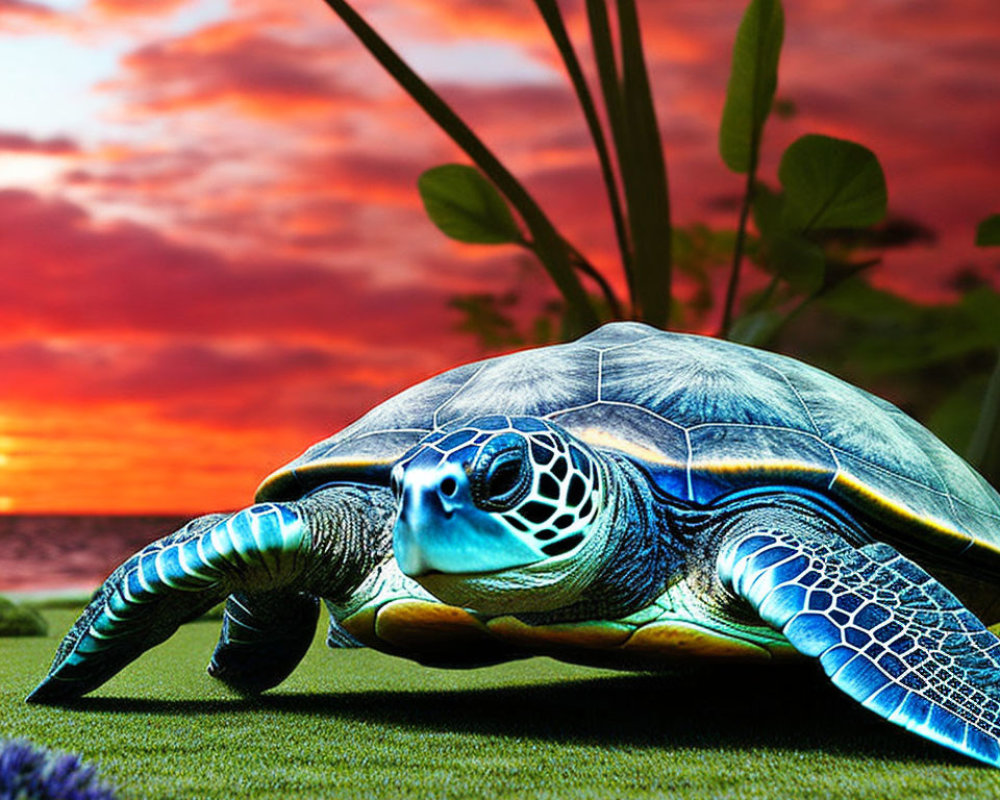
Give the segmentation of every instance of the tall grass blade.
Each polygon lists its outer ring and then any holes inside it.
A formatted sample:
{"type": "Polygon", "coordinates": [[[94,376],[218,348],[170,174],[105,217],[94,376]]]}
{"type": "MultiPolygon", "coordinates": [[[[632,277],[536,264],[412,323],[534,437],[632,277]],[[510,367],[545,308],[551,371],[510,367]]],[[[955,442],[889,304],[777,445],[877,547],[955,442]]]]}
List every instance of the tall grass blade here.
{"type": "Polygon", "coordinates": [[[618,15],[622,65],[622,93],[627,145],[632,155],[629,160],[629,173],[626,177],[626,192],[634,252],[633,263],[638,308],[641,320],[664,329],[668,324],[671,299],[671,234],[670,209],[665,159],[644,56],[639,20],[634,0],[618,0],[618,15]]]}
{"type": "Polygon", "coordinates": [[[606,115],[611,132],[617,162],[629,216],[626,225],[627,258],[623,262],[628,289],[632,316],[636,316],[636,288],[633,264],[633,234],[630,215],[633,198],[629,195],[633,188],[630,181],[633,174],[632,157],[625,129],[626,124],[620,76],[606,3],[606,0],[586,0],[586,9],[594,59],[596,64],[606,115]]]}
{"type": "Polygon", "coordinates": [[[571,263],[569,246],[528,192],[446,102],[421,79],[371,26],[344,0],[324,0],[379,63],[434,121],[472,160],[488,177],[519,213],[533,238],[533,248],[567,303],[569,319],[566,335],[577,335],[599,325],[598,316],[571,263]]]}
{"type": "Polygon", "coordinates": [[[567,32],[556,0],[534,0],[561,56],[583,112],[598,158],[612,217],[622,265],[627,274],[631,257],[623,209],[617,181],[603,128],[591,93],[567,32]]]}

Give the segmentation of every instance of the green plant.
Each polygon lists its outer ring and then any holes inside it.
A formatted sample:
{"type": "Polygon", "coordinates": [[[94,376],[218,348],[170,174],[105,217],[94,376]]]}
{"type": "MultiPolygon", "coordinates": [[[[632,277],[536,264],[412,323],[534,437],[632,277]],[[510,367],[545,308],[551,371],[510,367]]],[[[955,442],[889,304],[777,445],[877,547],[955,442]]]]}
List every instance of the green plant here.
{"type": "MultiPolygon", "coordinates": [[[[452,302],[465,316],[463,327],[491,348],[535,343],[576,335],[610,319],[635,319],[662,327],[706,327],[715,321],[719,335],[748,344],[798,350],[784,330],[798,327],[803,313],[853,327],[837,344],[841,363],[859,364],[870,385],[904,370],[937,370],[942,364],[975,363],[962,391],[969,397],[968,383],[978,386],[986,401],[971,412],[965,403],[962,425],[954,425],[952,408],[963,404],[922,387],[911,394],[924,419],[938,420],[990,479],[1000,479],[1000,365],[1000,338],[963,339],[951,361],[930,355],[940,348],[925,346],[923,358],[882,359],[881,371],[865,358],[873,343],[863,331],[884,328],[883,308],[868,308],[872,316],[861,319],[848,304],[874,292],[862,278],[880,262],[876,252],[900,235],[917,235],[905,221],[886,219],[888,200],[884,174],[875,153],[856,142],[810,133],[793,142],[781,156],[777,188],[763,184],[758,174],[765,125],[772,113],[794,114],[794,105],[774,100],[785,27],[781,0],[750,0],[736,34],[718,144],[722,163],[745,180],[734,231],[672,227],[666,168],[644,55],[635,0],[584,0],[601,109],[591,92],[556,0],[534,0],[562,60],[596,150],[616,238],[628,298],[622,303],[612,286],[557,229],[516,178],[457,115],[344,0],[325,0],[387,71],[469,157],[473,165],[448,164],[428,170],[418,184],[429,218],[447,235],[462,242],[517,245],[535,257],[559,291],[561,303],[545,303],[524,326],[524,288],[458,297],[452,302]],[[746,260],[770,278],[762,290],[740,291],[746,260]],[[674,282],[678,272],[695,284],[694,300],[683,307],[676,303],[674,282]],[[715,297],[713,273],[729,266],[723,297],[715,297]],[[979,365],[984,347],[994,354],[987,370],[979,365]],[[940,408],[925,405],[927,395],[938,397],[940,408]]],[[[926,333],[914,325],[925,316],[917,305],[891,295],[889,302],[912,310],[895,321],[899,335],[926,343],[926,333]]],[[[986,246],[1000,242],[1000,215],[992,215],[979,225],[976,243],[986,246]]],[[[896,383],[891,395],[905,406],[911,405],[896,383]]],[[[822,363],[822,350],[801,355],[822,363]]]]}
{"type": "MultiPolygon", "coordinates": [[[[597,152],[628,292],[628,304],[621,304],[606,278],[557,230],[510,172],[440,97],[415,74],[389,46],[344,0],[326,0],[381,64],[472,160],[476,167],[454,164],[436,167],[423,175],[418,186],[429,217],[446,235],[463,242],[518,245],[537,256],[565,300],[567,315],[563,333],[578,333],[607,318],[632,318],[665,328],[670,322],[675,249],[665,162],[644,54],[635,0],[587,0],[585,6],[604,115],[610,135],[606,133],[556,0],[534,0],[566,68],[597,152]],[[600,302],[585,292],[577,273],[591,280],[599,291],[600,302]],[[523,235],[507,203],[518,213],[529,235],[523,235]]],[[[789,294],[807,300],[827,289],[825,255],[813,237],[824,229],[867,226],[885,214],[885,184],[878,161],[869,150],[850,142],[814,135],[796,141],[782,157],[781,193],[761,190],[756,176],[764,125],[772,109],[783,34],[783,13],[780,0],[751,0],[737,34],[719,141],[720,155],[730,169],[746,175],[720,332],[742,340],[759,341],[780,325],[789,294]],[[764,243],[755,250],[774,276],[774,285],[734,331],[739,280],[751,211],[764,243]]],[[[482,304],[466,303],[465,308],[487,311],[482,304]]]]}
{"type": "Polygon", "coordinates": [[[0,597],[0,637],[7,636],[45,636],[48,630],[46,621],[39,612],[32,608],[15,603],[4,597],[0,597]]]}

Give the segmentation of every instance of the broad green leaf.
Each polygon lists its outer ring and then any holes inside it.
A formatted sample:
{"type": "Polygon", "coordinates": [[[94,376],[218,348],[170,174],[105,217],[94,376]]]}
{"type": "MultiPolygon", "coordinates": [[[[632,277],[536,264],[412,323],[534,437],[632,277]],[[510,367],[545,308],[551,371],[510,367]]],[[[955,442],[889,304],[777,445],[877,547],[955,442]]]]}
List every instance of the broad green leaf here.
{"type": "Polygon", "coordinates": [[[810,134],[799,138],[789,146],[783,155],[779,168],[779,179],[786,193],[782,218],[784,227],[804,232],[819,229],[862,227],[876,223],[885,216],[887,205],[886,183],[880,163],[872,151],[857,143],[816,134],[810,134]]]}
{"type": "Polygon", "coordinates": [[[427,214],[437,227],[448,236],[462,242],[486,244],[513,243],[521,240],[520,232],[507,204],[492,184],[474,167],[458,164],[446,164],[425,171],[418,180],[418,187],[427,214]]]}
{"type": "Polygon", "coordinates": [[[746,314],[736,319],[731,327],[728,338],[732,341],[743,344],[754,346],[763,346],[771,339],[784,320],[784,315],[772,309],[766,309],[746,314]]]}
{"type": "Polygon", "coordinates": [[[755,226],[763,239],[773,238],[779,235],[781,231],[781,221],[783,202],[783,194],[775,191],[765,184],[758,182],[754,188],[752,202],[752,214],[755,226]]]}
{"type": "Polygon", "coordinates": [[[980,411],[967,453],[968,460],[995,486],[1000,482],[1000,358],[990,377],[983,397],[980,411]]]}
{"type": "Polygon", "coordinates": [[[1000,246],[1000,214],[993,214],[981,221],[977,228],[975,243],[979,247],[996,246],[1000,246]]]}
{"type": "Polygon", "coordinates": [[[927,427],[956,453],[967,453],[980,415],[989,378],[989,374],[977,373],[951,387],[945,396],[933,409],[923,421],[927,427]]]}
{"type": "Polygon", "coordinates": [[[773,270],[784,279],[796,292],[810,296],[821,288],[824,280],[826,261],[822,248],[816,244],[800,236],[788,234],[778,236],[768,241],[766,248],[768,261],[773,270]]]}
{"type": "Polygon", "coordinates": [[[719,143],[720,154],[727,167],[738,173],[747,173],[756,158],[763,126],[771,109],[777,82],[778,65],[784,32],[783,10],[779,0],[752,0],[743,17],[735,39],[731,70],[720,128],[719,143]]]}

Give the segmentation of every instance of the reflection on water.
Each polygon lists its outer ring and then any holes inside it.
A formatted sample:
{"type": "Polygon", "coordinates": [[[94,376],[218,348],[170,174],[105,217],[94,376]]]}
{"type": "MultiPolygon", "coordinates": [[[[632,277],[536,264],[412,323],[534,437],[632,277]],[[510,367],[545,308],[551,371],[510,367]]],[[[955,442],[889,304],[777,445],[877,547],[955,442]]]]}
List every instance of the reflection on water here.
{"type": "Polygon", "coordinates": [[[172,516],[67,515],[0,515],[0,592],[29,592],[94,588],[119,564],[134,552],[150,542],[175,530],[186,522],[188,517],[172,516]]]}

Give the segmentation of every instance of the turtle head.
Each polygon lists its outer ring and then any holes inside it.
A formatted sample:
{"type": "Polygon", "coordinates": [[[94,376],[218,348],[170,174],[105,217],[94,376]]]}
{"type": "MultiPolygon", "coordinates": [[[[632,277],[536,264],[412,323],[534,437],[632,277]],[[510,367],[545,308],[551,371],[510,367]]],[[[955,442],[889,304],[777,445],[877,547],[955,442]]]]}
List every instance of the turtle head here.
{"type": "Polygon", "coordinates": [[[564,605],[565,595],[572,594],[581,576],[580,555],[594,551],[589,545],[597,530],[605,492],[605,479],[600,457],[582,442],[551,422],[531,417],[485,417],[430,434],[393,469],[393,487],[400,504],[394,531],[394,551],[401,570],[446,602],[489,612],[497,605],[506,610],[546,610],[564,605]]]}

